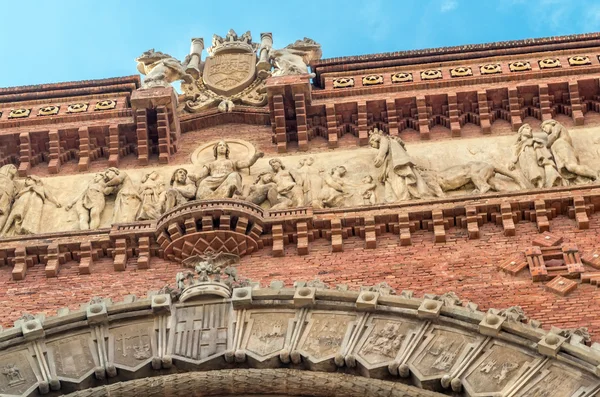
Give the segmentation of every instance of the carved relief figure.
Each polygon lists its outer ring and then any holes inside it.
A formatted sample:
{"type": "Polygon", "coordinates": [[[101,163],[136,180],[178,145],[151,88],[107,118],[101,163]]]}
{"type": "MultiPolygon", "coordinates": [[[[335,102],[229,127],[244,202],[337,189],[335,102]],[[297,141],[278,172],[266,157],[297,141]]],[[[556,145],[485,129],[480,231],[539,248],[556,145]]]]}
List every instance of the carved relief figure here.
{"type": "Polygon", "coordinates": [[[21,372],[17,366],[13,364],[8,364],[1,369],[1,373],[4,374],[7,379],[7,383],[9,387],[13,387],[21,384],[25,382],[25,378],[22,376],[21,372]]]}
{"type": "Polygon", "coordinates": [[[273,179],[277,186],[277,193],[281,200],[286,199],[291,202],[290,207],[300,207],[305,206],[303,186],[303,181],[301,175],[295,170],[287,170],[280,159],[274,158],[269,161],[269,163],[274,173],[273,179]]]}
{"type": "Polygon", "coordinates": [[[416,168],[415,164],[407,152],[403,141],[399,138],[387,136],[377,129],[374,129],[369,138],[369,145],[374,148],[378,149],[378,153],[374,161],[374,165],[381,170],[378,180],[385,185],[385,198],[386,202],[393,202],[429,197],[433,196],[427,185],[416,168]]]}
{"type": "Polygon", "coordinates": [[[302,180],[302,187],[304,192],[305,198],[304,196],[305,203],[310,203],[313,201],[312,192],[312,183],[311,179],[310,174],[311,167],[315,160],[311,157],[308,158],[304,158],[299,161],[300,166],[298,171],[302,180]]]}
{"type": "Polygon", "coordinates": [[[179,168],[173,174],[171,178],[170,185],[171,186],[167,191],[165,195],[165,202],[164,206],[166,211],[183,204],[195,198],[197,188],[195,183],[189,178],[187,169],[179,168]]]}
{"type": "Polygon", "coordinates": [[[526,123],[519,128],[517,141],[513,146],[513,157],[509,169],[514,170],[516,163],[525,177],[534,187],[538,188],[558,186],[562,185],[563,180],[557,170],[550,151],[546,147],[546,141],[534,137],[530,125],[526,123]]]}
{"type": "Polygon", "coordinates": [[[150,49],[136,59],[138,72],[146,76],[142,84],[142,88],[163,87],[169,87],[173,81],[183,80],[190,84],[193,80],[192,76],[187,73],[183,65],[176,59],[167,54],[150,49]]]}
{"type": "MultiPolygon", "coordinates": [[[[275,176],[270,172],[263,172],[258,175],[254,184],[249,187],[246,194],[240,196],[241,199],[260,205],[268,201],[272,207],[287,199],[283,198],[283,201],[278,198],[277,189],[277,185],[274,181],[273,177],[275,176]]],[[[289,200],[287,200],[287,204],[289,204],[289,200]]]]}
{"type": "Polygon", "coordinates": [[[46,201],[50,202],[60,209],[61,205],[49,191],[44,186],[41,179],[39,177],[31,175],[26,178],[23,186],[18,192],[12,209],[3,229],[4,236],[13,227],[14,234],[21,235],[38,233],[41,222],[43,211],[43,207],[46,201]]]}
{"type": "Polygon", "coordinates": [[[542,130],[548,135],[548,141],[547,146],[551,151],[557,166],[558,170],[562,177],[572,183],[583,182],[582,178],[588,178],[594,180],[598,179],[598,173],[586,166],[579,163],[579,158],[573,146],[571,137],[567,129],[560,123],[554,120],[546,120],[541,125],[542,130]]]}
{"type": "Polygon", "coordinates": [[[344,206],[345,199],[351,195],[346,184],[343,180],[343,178],[347,172],[346,168],[342,166],[335,167],[328,173],[321,169],[319,173],[323,181],[323,185],[319,194],[317,200],[313,201],[313,206],[317,208],[335,208],[344,206]]]}
{"type": "Polygon", "coordinates": [[[246,160],[233,160],[229,159],[230,150],[228,144],[222,140],[213,146],[213,151],[215,160],[205,165],[200,173],[198,187],[196,194],[196,199],[209,199],[232,198],[235,193],[240,191],[242,186],[242,179],[239,172],[241,169],[248,168],[255,164],[258,159],[265,155],[261,152],[257,152],[253,156],[246,160]]]}
{"type": "Polygon", "coordinates": [[[361,196],[363,200],[363,204],[368,205],[372,205],[377,204],[378,200],[376,192],[376,188],[377,186],[372,176],[368,175],[362,178],[362,185],[360,186],[360,190],[361,196]]]}
{"type": "Polygon", "coordinates": [[[112,167],[105,171],[106,183],[108,187],[119,188],[115,201],[112,223],[130,223],[135,221],[141,204],[141,199],[139,195],[138,190],[134,185],[130,177],[124,172],[116,168],[112,167]]]}
{"type": "Polygon", "coordinates": [[[382,355],[387,357],[394,358],[402,343],[404,335],[400,333],[400,325],[388,323],[383,326],[383,328],[375,330],[368,340],[363,350],[363,353],[368,354],[375,354],[382,355]]]}
{"type": "Polygon", "coordinates": [[[321,46],[313,40],[309,38],[304,38],[293,43],[280,50],[270,49],[269,54],[269,58],[271,59],[275,69],[272,75],[277,76],[308,74],[308,64],[313,60],[320,59],[322,55],[321,46]]]}
{"type": "Polygon", "coordinates": [[[532,186],[527,182],[516,172],[512,172],[502,167],[491,165],[487,163],[478,161],[472,161],[465,164],[454,166],[442,171],[435,171],[422,169],[422,175],[427,184],[430,188],[438,197],[443,197],[445,192],[458,189],[470,183],[474,184],[476,189],[474,193],[484,194],[491,190],[498,191],[504,190],[503,184],[494,176],[499,173],[511,179],[523,189],[529,188],[532,186]]]}
{"type": "Polygon", "coordinates": [[[141,182],[140,193],[141,204],[136,219],[139,220],[151,220],[158,219],[162,214],[166,197],[165,187],[161,176],[156,171],[152,171],[144,176],[141,182]]]}
{"type": "Polygon", "coordinates": [[[98,173],[88,185],[85,190],[70,203],[66,207],[67,212],[74,207],[78,217],[80,230],[97,229],[100,225],[101,215],[105,207],[105,196],[110,194],[116,189],[106,186],[106,176],[102,173],[98,173]]]}
{"type": "Polygon", "coordinates": [[[12,164],[1,166],[0,171],[0,230],[3,228],[8,218],[14,198],[16,190],[14,179],[18,169],[12,164]]]}

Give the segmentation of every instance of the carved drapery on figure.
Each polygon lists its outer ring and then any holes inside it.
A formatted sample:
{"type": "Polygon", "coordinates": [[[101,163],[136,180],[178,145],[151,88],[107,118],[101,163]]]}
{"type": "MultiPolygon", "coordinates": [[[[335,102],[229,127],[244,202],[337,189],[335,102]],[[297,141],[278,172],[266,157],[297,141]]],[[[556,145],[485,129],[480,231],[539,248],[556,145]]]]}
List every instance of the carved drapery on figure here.
{"type": "Polygon", "coordinates": [[[154,220],[159,218],[162,214],[165,208],[166,194],[164,183],[161,176],[156,171],[152,171],[144,176],[141,182],[140,193],[139,192],[141,203],[136,218],[138,220],[154,220]]]}
{"type": "Polygon", "coordinates": [[[375,129],[371,133],[369,139],[370,146],[378,150],[378,152],[374,160],[375,167],[380,169],[378,180],[385,185],[385,198],[386,202],[395,202],[421,198],[432,197],[433,194],[417,169],[414,162],[407,152],[404,143],[400,138],[384,135],[382,131],[375,129]]]}
{"type": "Polygon", "coordinates": [[[165,198],[165,212],[185,203],[195,198],[197,188],[195,183],[189,178],[187,169],[182,168],[178,168],[173,174],[171,178],[170,185],[171,187],[166,191],[165,198]]]}
{"type": "Polygon", "coordinates": [[[65,207],[67,211],[74,207],[78,218],[80,230],[97,229],[100,225],[102,213],[105,207],[105,196],[110,195],[116,188],[107,186],[107,176],[103,173],[98,173],[93,178],[84,191],[65,207]]]}
{"type": "Polygon", "coordinates": [[[318,208],[332,208],[343,207],[346,199],[352,196],[351,189],[343,179],[347,172],[347,169],[343,166],[338,166],[333,168],[330,172],[325,172],[325,170],[320,170],[319,173],[323,181],[320,193],[319,194],[317,200],[313,201],[313,207],[318,208]]]}
{"type": "Polygon", "coordinates": [[[114,167],[108,169],[105,173],[108,187],[118,188],[118,192],[116,196],[115,201],[112,223],[130,223],[135,221],[141,205],[141,200],[138,189],[136,188],[128,174],[114,167]]]}
{"type": "Polygon", "coordinates": [[[15,195],[16,191],[16,187],[14,181],[15,176],[17,173],[17,168],[11,164],[0,167],[0,230],[3,229],[10,213],[15,195]]]}
{"type": "MultiPolygon", "coordinates": [[[[598,175],[594,168],[580,162],[578,145],[587,140],[577,135],[575,147],[569,132],[561,124],[551,120],[542,124],[542,132],[533,133],[528,125],[521,127],[515,140],[500,138],[504,143],[485,155],[489,162],[473,160],[455,166],[453,157],[435,162],[436,170],[421,165],[432,163],[431,155],[424,149],[412,145],[410,156],[402,140],[375,129],[370,135],[369,144],[378,151],[374,159],[364,151],[357,158],[347,152],[340,154],[340,163],[322,153],[296,160],[275,158],[256,163],[264,155],[246,142],[233,140],[204,144],[195,158],[201,169],[177,168],[169,175],[158,169],[147,172],[132,170],[127,172],[112,167],[83,181],[82,191],[74,192],[59,180],[49,179],[51,189],[47,189],[41,179],[35,176],[17,180],[15,165],[6,165],[0,168],[0,220],[4,236],[45,232],[95,229],[117,223],[157,220],[165,213],[192,200],[241,199],[274,211],[309,206],[319,209],[373,205],[384,201],[389,203],[439,197],[548,188],[561,184],[579,184],[591,182],[598,175]],[[70,215],[46,205],[46,201],[59,204],[51,192],[56,192],[65,203],[70,215]],[[171,180],[166,187],[164,180],[171,180]]],[[[485,151],[471,150],[471,146],[464,148],[474,156],[485,151]]]]}
{"type": "Polygon", "coordinates": [[[560,123],[554,120],[546,120],[541,124],[541,128],[548,136],[548,140],[547,147],[551,150],[559,172],[563,178],[571,183],[578,182],[585,182],[585,178],[593,180],[598,179],[598,173],[585,165],[580,164],[579,158],[573,145],[571,137],[567,129],[560,123]]]}
{"type": "Polygon", "coordinates": [[[248,168],[255,164],[258,159],[264,156],[263,152],[258,152],[248,159],[244,160],[235,160],[229,159],[230,150],[226,141],[219,141],[213,148],[214,156],[215,160],[204,165],[198,178],[198,188],[196,194],[196,199],[207,199],[232,198],[235,193],[240,193],[242,186],[242,178],[239,171],[243,169],[248,168]]]}
{"type": "Polygon", "coordinates": [[[559,186],[563,184],[563,180],[556,167],[551,153],[546,146],[547,142],[544,140],[533,136],[533,132],[530,125],[526,123],[519,128],[517,140],[513,147],[513,155],[511,169],[514,169],[514,165],[518,164],[520,170],[533,187],[539,188],[559,186]]]}
{"type": "Polygon", "coordinates": [[[11,230],[13,234],[19,235],[34,234],[39,232],[44,206],[47,201],[53,204],[59,209],[61,205],[50,191],[46,189],[42,181],[39,177],[31,175],[25,178],[23,187],[18,190],[15,197],[15,201],[3,229],[3,235],[7,235],[11,230]]]}
{"type": "Polygon", "coordinates": [[[274,174],[273,180],[277,186],[277,192],[278,202],[283,203],[277,208],[298,207],[306,206],[303,186],[303,182],[301,174],[297,170],[291,169],[287,169],[279,158],[274,158],[269,161],[269,164],[274,174]]]}

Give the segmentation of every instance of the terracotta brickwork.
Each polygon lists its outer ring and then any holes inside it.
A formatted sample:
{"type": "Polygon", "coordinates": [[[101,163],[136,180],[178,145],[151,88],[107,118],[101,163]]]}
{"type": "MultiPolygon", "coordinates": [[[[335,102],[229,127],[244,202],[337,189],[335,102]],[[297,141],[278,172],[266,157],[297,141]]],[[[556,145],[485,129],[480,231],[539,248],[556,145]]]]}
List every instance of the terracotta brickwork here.
{"type": "MultiPolygon", "coordinates": [[[[588,326],[594,340],[600,336],[600,321],[594,308],[600,304],[600,288],[590,284],[582,284],[565,298],[546,290],[542,283],[533,283],[527,269],[514,276],[498,271],[495,265],[532,245],[532,241],[539,235],[535,223],[520,222],[516,237],[504,236],[502,227],[489,223],[480,227],[480,239],[469,240],[467,229],[451,228],[446,230],[446,243],[434,243],[434,233],[427,231],[412,232],[412,246],[401,246],[398,234],[385,233],[377,237],[377,248],[365,250],[365,239],[357,236],[344,239],[341,252],[332,252],[331,242],[323,238],[310,241],[308,255],[298,256],[294,246],[286,246],[284,258],[272,257],[271,247],[267,247],[242,259],[238,269],[240,276],[268,285],[274,280],[280,280],[290,287],[295,280],[312,280],[317,278],[332,286],[343,284],[354,287],[385,282],[398,291],[405,289],[413,290],[417,296],[429,293],[457,292],[463,299],[478,303],[481,309],[519,305],[533,318],[542,321],[544,329],[553,326],[567,328],[588,326]]],[[[79,304],[99,295],[119,301],[129,294],[144,296],[150,290],[157,290],[168,284],[173,284],[176,274],[182,267],[153,257],[147,269],[140,269],[132,259],[124,272],[115,272],[112,261],[106,258],[92,263],[92,274],[79,274],[78,265],[74,260],[63,264],[57,278],[47,278],[45,272],[48,268],[40,264],[30,267],[25,281],[11,280],[11,267],[0,266],[0,281],[3,286],[0,298],[2,326],[9,327],[24,311],[42,312],[53,316],[60,307],[78,308],[79,304]]],[[[592,252],[597,246],[600,233],[600,214],[596,213],[590,217],[590,230],[577,230],[574,220],[561,216],[551,220],[552,233],[563,238],[565,243],[576,243],[582,252],[592,252]]]]}
{"type": "MultiPolygon", "coordinates": [[[[180,205],[181,213],[171,212],[156,220],[119,225],[104,229],[0,239],[0,326],[9,327],[25,312],[54,314],[62,307],[76,308],[98,295],[118,301],[129,295],[141,296],[173,283],[195,235],[203,232],[213,248],[225,245],[218,237],[234,235],[244,252],[237,267],[240,276],[267,286],[276,279],[291,287],[294,281],[319,279],[329,285],[345,284],[352,288],[384,282],[397,291],[412,290],[417,294],[455,292],[464,300],[479,304],[480,310],[521,306],[530,318],[542,321],[545,329],[588,327],[593,339],[600,340],[600,266],[596,254],[600,248],[600,191],[598,183],[535,191],[457,198],[353,208],[266,210],[236,200],[180,205]]],[[[244,140],[258,147],[267,157],[305,155],[366,147],[373,128],[408,142],[425,140],[454,142],[467,139],[511,135],[525,122],[537,130],[543,121],[553,118],[569,129],[600,127],[600,35],[586,35],[535,42],[519,42],[323,60],[311,64],[316,76],[311,84],[308,75],[274,78],[266,81],[267,106],[238,106],[226,113],[213,108],[196,113],[184,113],[174,91],[164,87],[139,90],[139,76],[103,80],[0,89],[0,165],[15,164],[19,175],[60,176],[96,172],[115,166],[123,170],[188,164],[198,146],[223,138],[244,140]],[[354,86],[336,89],[336,79],[354,80],[354,86]],[[483,65],[498,64],[501,72],[489,74],[483,65]],[[28,117],[13,117],[15,108],[30,112],[28,117]],[[49,106],[58,108],[52,116],[43,115],[49,106]],[[560,66],[544,66],[547,59],[557,60],[560,66]],[[516,60],[532,68],[515,69],[516,60]],[[72,111],[83,103],[86,111],[72,111]]]]}

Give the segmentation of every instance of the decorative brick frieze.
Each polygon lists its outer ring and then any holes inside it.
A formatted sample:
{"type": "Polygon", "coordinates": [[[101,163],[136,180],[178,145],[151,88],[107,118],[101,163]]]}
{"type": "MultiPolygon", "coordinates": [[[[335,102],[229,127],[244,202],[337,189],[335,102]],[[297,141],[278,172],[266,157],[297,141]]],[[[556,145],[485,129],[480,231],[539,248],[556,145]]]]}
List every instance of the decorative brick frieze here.
{"type": "Polygon", "coordinates": [[[560,276],[553,279],[545,285],[546,289],[561,296],[565,296],[567,295],[577,288],[577,282],[573,280],[560,276]]]}

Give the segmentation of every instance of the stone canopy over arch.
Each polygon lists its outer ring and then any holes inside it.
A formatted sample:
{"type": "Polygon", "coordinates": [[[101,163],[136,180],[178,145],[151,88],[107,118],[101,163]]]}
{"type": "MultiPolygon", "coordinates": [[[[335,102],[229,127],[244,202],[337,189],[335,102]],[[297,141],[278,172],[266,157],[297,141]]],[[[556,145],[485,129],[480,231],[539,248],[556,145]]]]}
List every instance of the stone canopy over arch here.
{"type": "Polygon", "coordinates": [[[261,288],[207,268],[177,285],[139,300],[132,297],[118,303],[96,298],[74,313],[64,309],[58,317],[46,318],[26,315],[11,328],[0,333],[0,394],[10,396],[52,395],[73,393],[77,396],[101,396],[150,395],[179,395],[194,396],[271,394],[288,395],[309,395],[431,396],[449,394],[460,396],[595,396],[600,390],[600,354],[596,344],[590,346],[585,330],[542,330],[538,322],[528,319],[519,307],[481,312],[474,303],[465,304],[453,293],[415,297],[409,290],[396,295],[385,285],[364,288],[360,291],[349,291],[342,288],[329,289],[321,282],[297,282],[294,288],[261,288]],[[195,296],[182,302],[179,296],[195,296]],[[202,294],[189,293],[202,290],[202,294]]]}

